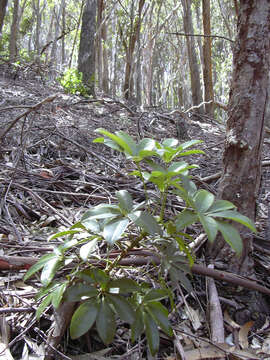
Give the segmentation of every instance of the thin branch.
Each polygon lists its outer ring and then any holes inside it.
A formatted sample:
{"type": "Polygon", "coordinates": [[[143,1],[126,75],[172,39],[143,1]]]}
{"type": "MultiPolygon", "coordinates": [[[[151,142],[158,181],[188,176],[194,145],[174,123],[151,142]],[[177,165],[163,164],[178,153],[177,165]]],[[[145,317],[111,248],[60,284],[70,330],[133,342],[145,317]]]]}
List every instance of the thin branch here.
{"type": "Polygon", "coordinates": [[[231,39],[227,37],[218,35],[210,35],[198,34],[194,34],[178,32],[168,32],[167,34],[173,35],[186,36],[201,37],[205,37],[218,38],[226,40],[231,42],[234,43],[234,40],[231,39]]]}

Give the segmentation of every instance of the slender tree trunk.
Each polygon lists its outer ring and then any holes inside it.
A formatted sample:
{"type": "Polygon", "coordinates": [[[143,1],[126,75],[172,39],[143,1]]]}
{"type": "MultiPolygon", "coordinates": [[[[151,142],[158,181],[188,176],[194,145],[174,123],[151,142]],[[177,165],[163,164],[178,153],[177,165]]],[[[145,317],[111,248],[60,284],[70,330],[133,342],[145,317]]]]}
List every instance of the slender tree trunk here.
{"type": "Polygon", "coordinates": [[[214,118],[214,106],[213,102],[214,98],[213,88],[212,71],[212,58],[211,43],[211,39],[210,34],[211,36],[210,13],[210,0],[202,0],[202,4],[203,22],[204,35],[207,35],[203,39],[203,47],[204,65],[203,69],[204,87],[204,101],[206,102],[213,101],[210,103],[205,105],[206,112],[210,117],[214,118]]]}
{"type": "MultiPolygon", "coordinates": [[[[232,201],[241,213],[255,221],[255,209],[261,177],[261,156],[264,134],[264,126],[266,115],[268,76],[270,68],[270,0],[241,0],[239,8],[238,31],[234,52],[233,73],[229,104],[229,117],[227,123],[225,149],[223,158],[224,168],[219,188],[220,197],[232,201]]],[[[229,270],[252,277],[254,270],[250,255],[252,248],[252,238],[246,227],[240,229],[244,245],[244,250],[240,260],[225,243],[223,248],[218,247],[218,254],[227,264],[229,270]]]]}
{"type": "Polygon", "coordinates": [[[8,0],[0,0],[0,40],[1,42],[2,34],[2,30],[4,22],[8,0]]]}
{"type": "Polygon", "coordinates": [[[18,29],[18,25],[19,5],[19,0],[14,0],[13,13],[11,28],[10,36],[9,49],[9,55],[10,61],[14,61],[16,59],[17,53],[17,43],[18,29]]]}
{"type": "MultiPolygon", "coordinates": [[[[66,1],[64,0],[62,0],[62,33],[65,33],[66,31],[66,1]]],[[[62,65],[65,65],[66,59],[65,39],[65,36],[63,36],[61,40],[61,61],[62,65]]]]}
{"type": "MultiPolygon", "coordinates": [[[[198,105],[202,103],[202,94],[200,82],[200,75],[199,66],[195,49],[195,41],[194,37],[186,36],[187,49],[188,53],[188,57],[190,72],[191,87],[192,93],[192,98],[193,106],[198,105]]],[[[193,34],[194,32],[192,21],[191,3],[190,0],[181,0],[183,8],[183,17],[184,29],[185,33],[189,34],[193,34]]],[[[203,108],[201,107],[195,110],[198,113],[203,113],[203,108]]]]}
{"type": "Polygon", "coordinates": [[[87,0],[85,6],[83,13],[79,51],[78,62],[78,71],[82,72],[84,85],[88,87],[89,91],[89,95],[95,96],[95,45],[96,23],[96,11],[97,7],[96,0],[87,0]]]}

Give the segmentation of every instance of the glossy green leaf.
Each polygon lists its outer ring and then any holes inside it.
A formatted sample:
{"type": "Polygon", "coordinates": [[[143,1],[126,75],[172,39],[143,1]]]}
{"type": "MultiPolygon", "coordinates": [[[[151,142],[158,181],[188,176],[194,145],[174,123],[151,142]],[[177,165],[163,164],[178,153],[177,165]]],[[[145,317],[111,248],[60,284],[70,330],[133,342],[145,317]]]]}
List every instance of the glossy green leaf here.
{"type": "Polygon", "coordinates": [[[131,150],[131,154],[134,155],[136,155],[136,151],[137,145],[133,138],[128,134],[126,132],[119,130],[121,131],[117,131],[115,134],[128,145],[131,150]]]}
{"type": "Polygon", "coordinates": [[[202,189],[195,194],[194,199],[196,210],[201,213],[205,213],[212,205],[213,204],[215,199],[214,195],[206,190],[202,189]]]}
{"type": "Polygon", "coordinates": [[[88,242],[80,248],[80,256],[82,259],[82,260],[86,261],[91,253],[93,253],[96,249],[97,242],[97,238],[95,238],[88,242]]]}
{"type": "Polygon", "coordinates": [[[96,323],[98,333],[104,344],[108,344],[112,342],[115,334],[116,328],[116,326],[115,315],[108,302],[105,297],[102,302],[97,316],[96,323]]]}
{"type": "Polygon", "coordinates": [[[81,223],[85,228],[85,229],[90,231],[94,233],[99,233],[100,231],[100,225],[98,221],[94,219],[88,218],[87,218],[83,220],[82,219],[81,223]]]}
{"type": "Polygon", "coordinates": [[[137,338],[139,338],[140,337],[144,330],[143,314],[140,308],[138,308],[135,313],[135,320],[132,324],[131,329],[131,339],[133,343],[137,338]]]}
{"type": "Polygon", "coordinates": [[[232,248],[239,256],[241,254],[243,249],[243,245],[242,240],[238,231],[234,226],[225,222],[216,220],[218,227],[218,228],[222,234],[225,240],[232,248]]]}
{"type": "Polygon", "coordinates": [[[82,217],[81,221],[83,224],[85,220],[88,219],[88,220],[91,219],[91,220],[96,219],[104,219],[114,217],[121,215],[121,213],[118,207],[119,206],[114,205],[104,204],[100,204],[87,211],[86,212],[82,217]]]}
{"type": "Polygon", "coordinates": [[[154,320],[149,314],[144,312],[143,316],[144,318],[145,330],[147,341],[150,351],[153,357],[156,354],[159,349],[159,346],[160,340],[158,328],[155,321],[154,320]]]}
{"type": "Polygon", "coordinates": [[[159,302],[151,302],[147,304],[147,310],[155,321],[164,332],[169,336],[173,336],[173,333],[172,328],[168,319],[168,310],[159,302]]]}
{"type": "Polygon", "coordinates": [[[179,231],[192,224],[198,221],[198,215],[193,212],[193,211],[185,209],[181,213],[177,215],[175,223],[177,231],[179,231]]]}
{"type": "Polygon", "coordinates": [[[105,285],[104,286],[110,281],[110,277],[109,276],[106,272],[102,270],[97,268],[94,268],[90,270],[91,275],[95,282],[101,285],[105,285]]]}
{"type": "Polygon", "coordinates": [[[154,151],[156,147],[156,141],[154,139],[144,138],[138,143],[137,148],[137,153],[140,154],[140,152],[145,151],[154,151]]]}
{"type": "Polygon", "coordinates": [[[224,211],[216,212],[211,216],[226,218],[242,224],[243,225],[247,227],[252,231],[256,233],[257,232],[256,229],[254,222],[247,217],[241,214],[236,211],[231,210],[228,210],[224,211]]]}
{"type": "Polygon", "coordinates": [[[44,267],[46,263],[52,259],[53,258],[55,258],[55,254],[53,253],[49,253],[51,254],[47,254],[41,257],[39,261],[32,266],[31,267],[24,276],[24,281],[25,281],[31,277],[33,275],[44,267]]]}
{"type": "Polygon", "coordinates": [[[175,147],[177,146],[179,142],[178,139],[172,138],[167,138],[162,142],[162,146],[167,147],[175,147]]]}
{"type": "Polygon", "coordinates": [[[77,230],[67,230],[65,231],[59,232],[55,234],[50,237],[49,238],[48,240],[50,241],[57,238],[69,235],[73,235],[78,233],[81,231],[77,230]]]}
{"type": "Polygon", "coordinates": [[[189,165],[185,162],[174,162],[169,166],[168,171],[169,172],[176,174],[177,174],[187,169],[188,169],[189,165]]]}
{"type": "Polygon", "coordinates": [[[162,230],[160,226],[154,217],[150,214],[146,212],[142,211],[136,211],[128,215],[131,220],[132,221],[138,226],[140,227],[148,233],[152,235],[157,234],[162,234],[162,230]]]}
{"type": "Polygon", "coordinates": [[[133,205],[133,201],[131,196],[128,192],[127,190],[121,190],[116,192],[116,196],[119,202],[119,207],[120,205],[121,210],[127,213],[132,211],[133,205]]]}
{"type": "Polygon", "coordinates": [[[210,242],[213,243],[217,235],[218,230],[218,226],[216,221],[211,217],[209,216],[205,216],[201,214],[199,215],[199,219],[205,231],[210,242]]]}
{"type": "Polygon", "coordinates": [[[123,279],[111,280],[110,282],[108,286],[109,286],[109,290],[111,293],[118,294],[126,294],[138,291],[140,291],[140,287],[134,280],[126,278],[121,278],[123,279]]]}
{"type": "Polygon", "coordinates": [[[52,304],[56,310],[58,308],[62,300],[63,296],[64,293],[67,287],[67,282],[64,282],[55,289],[52,293],[52,304]]]}
{"type": "Polygon", "coordinates": [[[97,299],[90,299],[79,306],[77,310],[74,313],[71,320],[70,329],[70,335],[72,339],[74,339],[78,338],[87,332],[93,325],[96,320],[99,308],[99,304],[97,299]]]}
{"type": "Polygon", "coordinates": [[[164,289],[151,289],[144,297],[144,303],[145,303],[153,301],[158,301],[164,299],[168,297],[168,291],[164,289]]]}
{"type": "Polygon", "coordinates": [[[190,150],[186,151],[181,151],[180,156],[187,156],[200,154],[204,154],[206,153],[202,150],[190,150]]]}
{"type": "Polygon", "coordinates": [[[183,271],[174,266],[171,266],[170,270],[169,268],[169,272],[171,280],[174,284],[178,284],[179,283],[185,288],[188,293],[190,293],[194,290],[191,283],[183,271]]]}
{"type": "MultiPolygon", "coordinates": [[[[132,150],[131,148],[123,137],[120,137],[104,129],[101,128],[96,130],[96,132],[100,133],[108,137],[119,146],[122,150],[123,151],[129,155],[132,155],[132,150]]],[[[120,133],[119,131],[118,134],[120,133]]]]}
{"type": "Polygon", "coordinates": [[[106,241],[111,245],[112,245],[123,236],[123,234],[128,226],[130,222],[128,218],[126,218],[120,217],[122,218],[117,218],[112,220],[105,224],[103,232],[103,236],[106,241]]]}
{"type": "Polygon", "coordinates": [[[112,304],[117,314],[119,315],[120,319],[126,322],[131,324],[134,322],[135,318],[135,313],[132,306],[126,298],[120,295],[116,295],[106,294],[106,299],[112,304]]]}
{"type": "Polygon", "coordinates": [[[87,298],[97,297],[98,295],[98,290],[94,287],[88,284],[78,283],[73,285],[72,285],[66,290],[65,295],[65,301],[69,302],[73,302],[80,301],[84,298],[89,297],[87,298]]]}
{"type": "Polygon", "coordinates": [[[191,140],[186,142],[182,144],[181,145],[181,146],[183,150],[188,148],[189,147],[202,143],[204,142],[201,140],[191,140]]]}
{"type": "Polygon", "coordinates": [[[212,213],[217,212],[227,210],[235,209],[237,207],[234,204],[226,200],[219,200],[219,199],[215,201],[212,206],[208,209],[208,213],[210,214],[210,213],[214,215],[212,216],[216,216],[212,213]]]}
{"type": "Polygon", "coordinates": [[[101,137],[95,139],[94,138],[93,143],[101,143],[113,149],[114,150],[121,152],[123,151],[122,147],[120,146],[115,142],[113,140],[101,137]]]}
{"type": "Polygon", "coordinates": [[[39,306],[36,311],[36,318],[39,320],[41,316],[45,310],[49,305],[51,303],[52,297],[52,293],[51,293],[45,297],[39,306]]]}
{"type": "Polygon", "coordinates": [[[47,261],[46,264],[44,266],[42,271],[40,280],[43,286],[48,286],[50,282],[51,282],[60,266],[62,265],[63,261],[61,257],[56,256],[47,261]]]}

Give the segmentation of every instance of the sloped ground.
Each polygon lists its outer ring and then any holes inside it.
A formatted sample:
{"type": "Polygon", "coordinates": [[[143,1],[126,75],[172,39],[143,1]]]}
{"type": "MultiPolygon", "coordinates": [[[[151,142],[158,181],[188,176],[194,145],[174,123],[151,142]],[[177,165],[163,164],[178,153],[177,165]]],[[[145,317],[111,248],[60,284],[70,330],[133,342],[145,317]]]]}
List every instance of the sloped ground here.
{"type": "MultiPolygon", "coordinates": [[[[110,131],[123,130],[136,138],[148,137],[160,140],[170,137],[181,137],[177,126],[181,114],[163,109],[139,109],[133,104],[125,103],[121,100],[100,97],[96,100],[88,100],[78,96],[65,94],[57,84],[45,82],[33,67],[24,67],[15,71],[10,69],[6,63],[0,66],[0,114],[1,132],[0,163],[1,167],[0,180],[1,203],[0,234],[0,273],[1,295],[0,299],[1,325],[1,349],[10,350],[14,359],[33,359],[32,354],[40,354],[35,357],[41,359],[48,332],[52,319],[50,308],[38,323],[33,315],[38,305],[34,299],[36,289],[40,286],[37,280],[22,282],[25,271],[37,258],[50,251],[57,241],[47,243],[48,237],[60,229],[68,227],[79,219],[83,213],[93,205],[114,200],[114,191],[127,188],[138,202],[144,198],[143,190],[137,179],[126,176],[133,168],[121,155],[101,145],[91,142],[97,135],[94,130],[101,127],[110,131]]],[[[259,328],[250,330],[253,324],[237,325],[225,310],[227,346],[214,347],[209,340],[208,330],[207,303],[205,277],[197,276],[193,279],[196,295],[183,297],[182,290],[177,291],[176,309],[170,316],[178,337],[174,343],[164,335],[161,336],[161,350],[159,358],[175,359],[175,353],[185,354],[187,359],[211,358],[233,353],[233,358],[270,358],[269,315],[259,328]]],[[[183,116],[189,138],[204,140],[200,148],[206,152],[189,160],[200,165],[194,172],[198,185],[215,193],[222,165],[222,152],[225,127],[204,117],[199,121],[183,116]]],[[[119,328],[115,341],[109,348],[105,347],[96,336],[72,342],[64,335],[56,358],[84,359],[81,353],[92,353],[86,359],[100,359],[105,358],[130,359],[150,358],[145,351],[145,340],[136,345],[128,343],[127,330],[124,326],[119,328]]],[[[268,212],[269,204],[269,141],[265,138],[262,188],[258,202],[258,227],[261,235],[256,238],[254,258],[261,285],[269,286],[268,276],[270,265],[268,258],[270,253],[268,212]]],[[[237,307],[233,299],[222,298],[222,306],[237,307]]],[[[197,257],[203,260],[204,252],[201,244],[197,249],[197,257]]],[[[193,235],[198,238],[201,230],[194,228],[193,235]]]]}

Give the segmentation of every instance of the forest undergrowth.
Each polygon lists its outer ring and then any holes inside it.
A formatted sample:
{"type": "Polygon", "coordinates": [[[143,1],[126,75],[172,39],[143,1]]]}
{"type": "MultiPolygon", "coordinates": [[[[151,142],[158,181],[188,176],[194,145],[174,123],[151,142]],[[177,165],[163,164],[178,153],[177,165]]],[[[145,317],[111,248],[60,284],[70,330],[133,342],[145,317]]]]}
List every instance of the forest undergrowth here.
{"type": "MultiPolygon", "coordinates": [[[[99,94],[95,100],[65,93],[58,83],[49,82],[36,74],[30,67],[23,67],[15,71],[3,63],[0,68],[0,119],[2,125],[0,135],[1,144],[0,151],[1,172],[0,177],[1,204],[0,237],[1,246],[0,265],[1,296],[0,301],[1,327],[0,357],[12,359],[45,359],[44,352],[50,353],[51,358],[68,359],[152,359],[143,336],[135,343],[130,343],[128,326],[120,322],[113,342],[107,346],[103,344],[94,328],[80,339],[71,340],[64,326],[59,330],[58,338],[51,340],[57,318],[51,306],[44,310],[39,320],[34,316],[39,304],[35,297],[40,285],[38,276],[23,282],[25,273],[39,258],[61,243],[57,238],[48,242],[49,237],[77,222],[88,209],[104,202],[115,203],[117,191],[127,189],[137,204],[144,200],[144,191],[137,180],[126,175],[134,170],[131,163],[116,151],[94,143],[96,128],[104,128],[112,133],[122,130],[137,140],[147,137],[159,141],[174,137],[181,142],[191,139],[204,141],[199,147],[205,154],[191,155],[191,162],[200,166],[192,171],[197,187],[216,193],[222,167],[222,154],[225,131],[225,125],[204,116],[195,119],[191,114],[164,108],[141,108],[134,103],[112,98],[99,94]],[[180,119],[186,130],[182,139],[177,125],[180,119]]],[[[170,359],[184,358],[189,359],[212,358],[267,359],[270,355],[269,314],[265,314],[263,323],[238,323],[235,314],[245,310],[249,304],[247,298],[238,304],[230,295],[230,285],[225,281],[214,282],[198,271],[188,275],[194,289],[189,294],[180,282],[174,290],[174,305],[169,315],[175,337],[170,338],[164,332],[160,331],[160,349],[155,358],[170,359]],[[209,289],[212,285],[217,287],[216,302],[221,304],[225,330],[225,343],[216,345],[211,339],[210,328],[209,289]]],[[[268,215],[270,185],[269,180],[269,141],[266,136],[264,144],[263,169],[261,189],[257,204],[257,234],[254,239],[254,260],[259,286],[269,288],[270,253],[269,238],[270,227],[268,215]]],[[[195,264],[206,265],[207,259],[205,248],[206,239],[201,226],[191,226],[188,230],[194,241],[193,253],[196,258],[195,264]]],[[[141,278],[155,287],[155,277],[148,264],[125,269],[127,278],[141,278]]],[[[169,204],[172,213],[180,208],[177,199],[172,197],[169,204]]],[[[171,309],[171,303],[167,300],[162,304],[171,309]]],[[[214,264],[216,269],[222,269],[222,264],[214,264]]],[[[69,310],[65,309],[67,322],[69,310]]]]}

